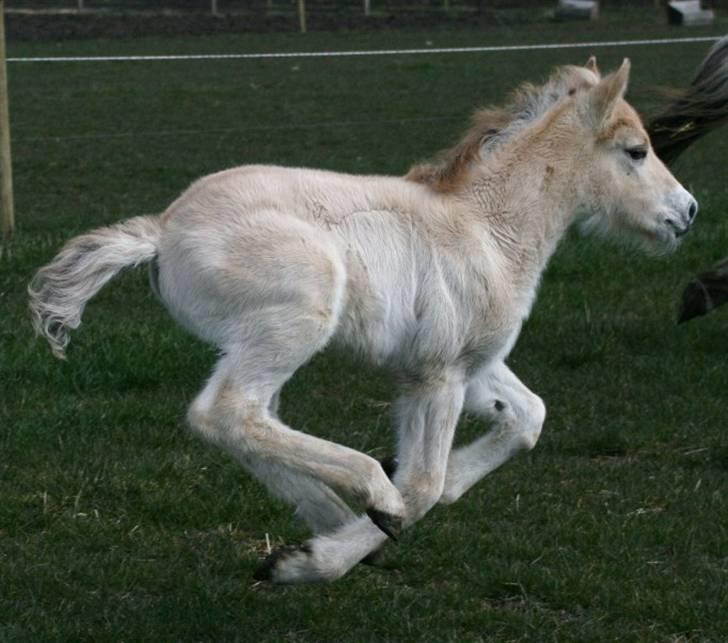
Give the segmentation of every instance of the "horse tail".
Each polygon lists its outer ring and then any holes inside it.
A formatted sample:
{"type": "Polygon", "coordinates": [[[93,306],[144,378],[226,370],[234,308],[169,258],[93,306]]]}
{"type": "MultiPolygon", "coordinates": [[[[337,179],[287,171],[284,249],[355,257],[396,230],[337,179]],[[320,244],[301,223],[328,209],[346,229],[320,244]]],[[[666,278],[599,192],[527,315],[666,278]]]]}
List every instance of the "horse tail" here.
{"type": "Polygon", "coordinates": [[[65,349],[70,340],[69,331],[79,326],[85,305],[107,282],[125,267],[138,265],[151,260],[157,255],[161,228],[160,218],[156,216],[139,216],[108,227],[103,227],[71,239],[51,262],[36,273],[28,288],[33,325],[37,334],[46,338],[54,355],[59,358],[65,358],[65,349]]]}
{"type": "Polygon", "coordinates": [[[708,133],[728,121],[728,36],[724,36],[711,49],[696,71],[695,76],[686,90],[676,93],[672,102],[650,120],[647,127],[655,151],[665,163],[671,163],[685,151],[688,147],[708,133]]]}

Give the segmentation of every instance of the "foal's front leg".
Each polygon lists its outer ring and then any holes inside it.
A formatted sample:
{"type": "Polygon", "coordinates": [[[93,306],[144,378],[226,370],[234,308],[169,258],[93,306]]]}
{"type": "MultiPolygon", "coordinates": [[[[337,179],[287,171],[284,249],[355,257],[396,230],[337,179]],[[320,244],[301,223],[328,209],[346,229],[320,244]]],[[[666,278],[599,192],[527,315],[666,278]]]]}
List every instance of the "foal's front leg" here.
{"type": "MultiPolygon", "coordinates": [[[[398,426],[398,453],[399,465],[393,480],[405,502],[404,526],[409,526],[421,518],[439,499],[445,484],[447,465],[455,428],[462,409],[465,392],[465,383],[461,374],[448,372],[411,386],[395,405],[395,414],[398,426]]],[[[274,553],[264,564],[265,577],[280,583],[297,583],[333,580],[343,575],[366,556],[383,545],[387,538],[367,516],[361,516],[333,532],[315,537],[299,548],[274,553]]]]}
{"type": "Polygon", "coordinates": [[[460,373],[448,373],[410,387],[397,401],[394,409],[397,425],[398,444],[397,449],[398,466],[392,480],[403,496],[406,508],[405,525],[414,523],[427,513],[439,500],[444,488],[449,457],[457,422],[463,407],[466,389],[464,379],[460,373]]]}
{"type": "Polygon", "coordinates": [[[545,417],[545,407],[540,397],[529,390],[502,361],[483,370],[468,383],[464,410],[474,413],[491,424],[490,431],[469,445],[452,451],[448,462],[445,486],[440,501],[446,504],[454,502],[477,482],[508,460],[519,451],[532,449],[538,440],[545,417]]]}

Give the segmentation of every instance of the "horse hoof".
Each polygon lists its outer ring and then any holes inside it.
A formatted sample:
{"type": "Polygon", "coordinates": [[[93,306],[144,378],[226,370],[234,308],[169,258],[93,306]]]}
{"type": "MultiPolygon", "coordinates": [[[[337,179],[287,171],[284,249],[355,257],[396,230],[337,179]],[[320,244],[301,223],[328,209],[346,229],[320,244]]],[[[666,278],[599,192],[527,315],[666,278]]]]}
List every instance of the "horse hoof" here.
{"type": "Polygon", "coordinates": [[[299,553],[310,554],[311,550],[310,546],[305,544],[286,545],[275,549],[258,565],[254,572],[253,577],[256,581],[274,581],[274,573],[277,567],[287,559],[299,553]]]}
{"type": "Polygon", "coordinates": [[[697,279],[690,282],[686,287],[683,293],[681,307],[678,319],[679,324],[683,323],[697,317],[705,315],[710,311],[711,305],[710,297],[706,288],[700,280],[697,279]]]}
{"type": "Polygon", "coordinates": [[[369,517],[376,526],[390,538],[394,541],[397,541],[402,529],[402,517],[375,509],[369,508],[366,512],[369,517]]]}
{"type": "Polygon", "coordinates": [[[391,481],[397,469],[399,464],[399,459],[395,456],[388,456],[380,460],[380,464],[385,473],[391,481]]]}

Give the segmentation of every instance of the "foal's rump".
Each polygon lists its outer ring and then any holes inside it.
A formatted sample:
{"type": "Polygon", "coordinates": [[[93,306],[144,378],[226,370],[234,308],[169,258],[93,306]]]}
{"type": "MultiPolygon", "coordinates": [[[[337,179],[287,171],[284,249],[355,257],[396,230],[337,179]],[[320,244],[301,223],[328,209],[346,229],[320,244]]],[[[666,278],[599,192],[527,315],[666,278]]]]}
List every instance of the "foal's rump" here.
{"type": "Polygon", "coordinates": [[[223,349],[248,347],[255,353],[288,351],[300,345],[306,353],[320,349],[331,336],[340,312],[346,279],[344,265],[339,252],[328,236],[297,217],[271,209],[219,213],[186,209],[166,217],[157,261],[160,298],[177,321],[197,336],[223,349]]]}

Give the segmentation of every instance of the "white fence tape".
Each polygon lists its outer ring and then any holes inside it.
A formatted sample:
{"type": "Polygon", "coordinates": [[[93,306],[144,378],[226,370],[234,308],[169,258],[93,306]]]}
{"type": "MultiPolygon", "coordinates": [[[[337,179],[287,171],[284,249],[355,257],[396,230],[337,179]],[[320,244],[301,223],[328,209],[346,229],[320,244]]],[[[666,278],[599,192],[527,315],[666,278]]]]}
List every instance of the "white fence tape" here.
{"type": "Polygon", "coordinates": [[[484,53],[585,48],[641,46],[713,42],[718,40],[719,36],[677,38],[587,42],[575,43],[551,43],[493,46],[444,48],[434,48],[336,51],[302,52],[271,52],[228,54],[135,55],[129,56],[87,56],[29,57],[7,57],[7,63],[67,63],[92,62],[181,61],[208,60],[316,58],[335,57],[392,56],[467,53],[484,53]]]}

